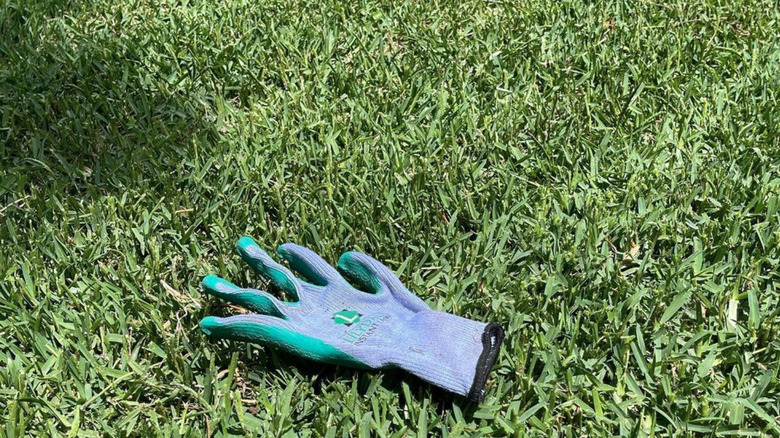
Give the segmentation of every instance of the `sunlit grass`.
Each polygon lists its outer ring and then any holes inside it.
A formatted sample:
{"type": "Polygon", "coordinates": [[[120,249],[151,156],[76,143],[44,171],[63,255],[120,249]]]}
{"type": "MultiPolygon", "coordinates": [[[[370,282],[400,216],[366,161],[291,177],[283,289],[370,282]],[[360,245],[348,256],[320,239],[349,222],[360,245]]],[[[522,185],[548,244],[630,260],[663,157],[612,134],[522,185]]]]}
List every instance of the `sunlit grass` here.
{"type": "Polygon", "coordinates": [[[485,2],[288,2],[0,1],[0,436],[421,436],[775,435],[779,433],[780,161],[778,96],[780,71],[777,4],[770,2],[583,2],[579,1],[485,2]],[[333,263],[346,250],[364,250],[394,268],[408,287],[436,308],[479,320],[500,322],[508,332],[483,404],[476,406],[398,372],[359,372],[309,362],[256,346],[210,343],[196,327],[203,315],[235,313],[199,291],[200,277],[213,272],[249,286],[259,281],[232,251],[237,237],[248,233],[270,250],[287,241],[311,247],[333,263]]]}

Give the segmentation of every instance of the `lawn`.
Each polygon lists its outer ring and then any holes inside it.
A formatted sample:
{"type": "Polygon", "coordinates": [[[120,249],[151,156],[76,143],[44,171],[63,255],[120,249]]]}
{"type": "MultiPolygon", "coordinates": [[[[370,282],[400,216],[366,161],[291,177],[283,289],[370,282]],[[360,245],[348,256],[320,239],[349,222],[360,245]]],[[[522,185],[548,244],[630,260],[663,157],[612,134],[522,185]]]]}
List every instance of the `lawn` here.
{"type": "Polygon", "coordinates": [[[0,436],[361,436],[778,436],[780,413],[780,15],[775,1],[584,2],[579,0],[483,1],[298,1],[0,0],[0,436]],[[437,309],[504,326],[507,335],[480,405],[452,396],[400,371],[368,372],[318,364],[260,346],[207,340],[197,327],[201,317],[239,312],[200,291],[200,278],[212,272],[242,285],[263,285],[234,252],[235,241],[246,233],[270,251],[286,241],[308,246],[331,262],[354,248],[385,262],[413,292],[437,309]]]}

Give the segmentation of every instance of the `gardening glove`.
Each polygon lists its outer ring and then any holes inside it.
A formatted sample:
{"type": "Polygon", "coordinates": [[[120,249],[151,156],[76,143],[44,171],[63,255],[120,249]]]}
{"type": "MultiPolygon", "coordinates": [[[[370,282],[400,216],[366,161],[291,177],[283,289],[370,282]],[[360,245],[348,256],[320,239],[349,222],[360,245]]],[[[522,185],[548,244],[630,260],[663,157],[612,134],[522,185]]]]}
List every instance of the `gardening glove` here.
{"type": "Polygon", "coordinates": [[[252,342],[275,347],[315,361],[364,369],[401,368],[437,386],[479,402],[484,398],[486,380],[498,353],[504,332],[497,323],[488,324],[433,310],[404,286],[390,269],[371,257],[357,252],[346,252],[338,261],[339,270],[362,290],[356,289],[335,269],[309,249],[290,243],[280,246],[276,253],[309,281],[296,278],[290,270],[276,262],[249,237],[242,237],[236,246],[242,258],[263,276],[293,299],[289,302],[281,301],[264,291],[241,288],[221,278],[209,275],[202,280],[206,292],[257,313],[222,318],[207,316],[199,325],[205,334],[212,337],[252,342]]]}

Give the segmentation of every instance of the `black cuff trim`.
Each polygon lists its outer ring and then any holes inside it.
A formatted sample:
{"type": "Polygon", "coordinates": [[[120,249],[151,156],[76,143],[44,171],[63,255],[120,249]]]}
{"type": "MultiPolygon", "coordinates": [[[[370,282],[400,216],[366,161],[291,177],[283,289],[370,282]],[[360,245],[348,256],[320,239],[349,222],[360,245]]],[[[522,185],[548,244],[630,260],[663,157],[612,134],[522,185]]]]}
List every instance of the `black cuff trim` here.
{"type": "Polygon", "coordinates": [[[483,350],[477,362],[475,377],[468,395],[469,399],[478,403],[482,401],[485,395],[485,387],[489,373],[490,372],[499,352],[501,343],[504,337],[504,331],[501,326],[495,323],[491,323],[486,326],[482,336],[483,350]]]}

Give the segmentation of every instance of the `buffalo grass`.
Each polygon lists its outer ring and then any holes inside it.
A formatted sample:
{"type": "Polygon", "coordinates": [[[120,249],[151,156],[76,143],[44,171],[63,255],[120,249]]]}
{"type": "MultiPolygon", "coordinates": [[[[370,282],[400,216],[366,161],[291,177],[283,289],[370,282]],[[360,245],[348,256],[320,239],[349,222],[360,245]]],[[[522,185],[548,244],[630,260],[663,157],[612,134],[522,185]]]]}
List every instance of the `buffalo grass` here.
{"type": "Polygon", "coordinates": [[[0,436],[345,436],[775,436],[780,433],[780,270],[780,108],[780,11],[772,1],[403,1],[296,1],[0,0],[0,436]],[[481,406],[444,393],[399,371],[363,372],[317,364],[259,346],[207,341],[196,326],[203,315],[236,313],[199,291],[200,277],[215,272],[246,286],[260,283],[233,252],[234,241],[246,233],[270,250],[287,241],[311,247],[333,263],[343,251],[358,249],[386,262],[412,290],[437,309],[504,325],[508,334],[481,406]]]}

